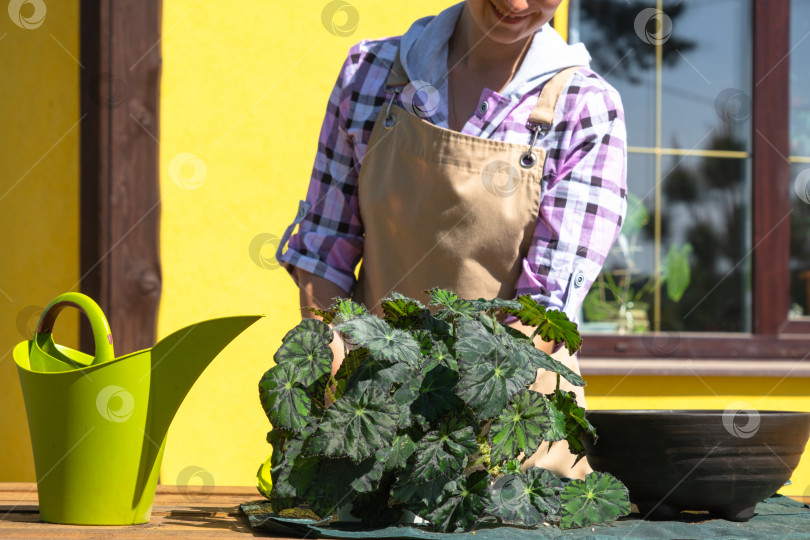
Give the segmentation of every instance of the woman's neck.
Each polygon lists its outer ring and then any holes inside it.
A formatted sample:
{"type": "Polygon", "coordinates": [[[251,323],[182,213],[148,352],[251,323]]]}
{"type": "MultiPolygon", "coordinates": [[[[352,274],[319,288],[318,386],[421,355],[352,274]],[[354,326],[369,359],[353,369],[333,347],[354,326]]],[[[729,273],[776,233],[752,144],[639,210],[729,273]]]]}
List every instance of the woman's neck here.
{"type": "Polygon", "coordinates": [[[517,42],[508,44],[500,43],[488,38],[471,17],[467,7],[465,6],[449,42],[449,50],[448,67],[452,69],[457,66],[462,66],[468,70],[484,72],[505,70],[515,72],[532,38],[531,36],[517,42]]]}

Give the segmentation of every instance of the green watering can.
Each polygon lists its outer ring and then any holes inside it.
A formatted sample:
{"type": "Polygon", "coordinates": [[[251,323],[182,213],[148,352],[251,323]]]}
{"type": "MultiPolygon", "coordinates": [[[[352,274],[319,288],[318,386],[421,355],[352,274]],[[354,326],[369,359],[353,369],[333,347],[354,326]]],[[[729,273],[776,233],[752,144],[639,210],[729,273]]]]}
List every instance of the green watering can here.
{"type": "Polygon", "coordinates": [[[149,521],[169,426],[183,399],[201,373],[223,348],[261,316],[228,317],[200,322],[173,333],[150,349],[115,358],[110,327],[100,307],[84,294],[70,292],[57,297],[43,312],[33,339],[18,344],[13,352],[21,383],[34,453],[41,520],[54,523],[96,525],[122,525],[144,523],[149,521]],[[52,330],[56,317],[66,307],[77,307],[91,322],[95,343],[95,357],[53,343],[52,330]]]}

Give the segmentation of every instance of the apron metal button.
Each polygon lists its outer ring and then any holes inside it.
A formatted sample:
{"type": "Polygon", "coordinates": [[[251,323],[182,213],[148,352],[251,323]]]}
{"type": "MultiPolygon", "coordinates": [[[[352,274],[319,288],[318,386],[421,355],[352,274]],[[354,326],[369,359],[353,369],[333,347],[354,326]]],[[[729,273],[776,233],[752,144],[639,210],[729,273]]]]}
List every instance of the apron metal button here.
{"type": "Polygon", "coordinates": [[[484,115],[488,110],[488,102],[484,101],[479,105],[478,110],[479,115],[484,115]]]}

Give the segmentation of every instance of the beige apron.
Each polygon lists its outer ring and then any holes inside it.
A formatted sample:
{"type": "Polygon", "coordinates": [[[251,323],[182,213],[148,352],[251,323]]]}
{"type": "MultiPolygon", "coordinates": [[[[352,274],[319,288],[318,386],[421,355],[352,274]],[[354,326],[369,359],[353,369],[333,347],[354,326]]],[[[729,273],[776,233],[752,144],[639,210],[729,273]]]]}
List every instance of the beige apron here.
{"type": "MultiPolygon", "coordinates": [[[[533,134],[529,146],[484,139],[440,128],[393,104],[408,80],[397,57],[386,84],[386,90],[392,94],[391,101],[381,110],[372,131],[358,181],[360,214],[365,230],[363,260],[354,298],[380,315],[379,301],[394,291],[427,302],[425,290],[435,287],[450,289],[465,298],[513,298],[523,259],[529,247],[538,217],[545,150],[534,146],[538,133],[547,132],[551,127],[558,98],[578,67],[565,69],[545,84],[527,125],[533,134]]],[[[564,441],[554,445],[551,452],[539,451],[529,459],[532,465],[547,467],[562,475],[582,477],[587,466],[584,459],[575,471],[570,469],[574,461],[564,441]]],[[[553,373],[541,372],[532,389],[552,392],[557,379],[553,373]]],[[[556,358],[579,373],[576,358],[568,356],[564,348],[556,358]]]]}

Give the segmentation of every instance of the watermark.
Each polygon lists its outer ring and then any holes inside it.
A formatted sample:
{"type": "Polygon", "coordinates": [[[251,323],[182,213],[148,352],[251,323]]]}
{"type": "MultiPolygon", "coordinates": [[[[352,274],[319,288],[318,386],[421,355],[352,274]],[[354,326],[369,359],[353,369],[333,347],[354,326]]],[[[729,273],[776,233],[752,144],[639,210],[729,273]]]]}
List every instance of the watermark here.
{"type": "Polygon", "coordinates": [[[358,10],[350,3],[344,0],[333,0],[328,2],[322,11],[321,16],[322,23],[325,29],[332,34],[339,37],[347,37],[353,34],[357,29],[359,25],[360,17],[358,10]]]}
{"type": "Polygon", "coordinates": [[[651,45],[657,45],[665,43],[671,37],[672,31],[672,19],[664,12],[654,8],[646,8],[639,12],[634,21],[634,28],[637,35],[642,41],[651,45]]]}
{"type": "Polygon", "coordinates": [[[104,72],[92,77],[90,84],[90,97],[91,101],[100,107],[108,109],[115,109],[126,101],[128,90],[127,85],[123,78],[112,73],[104,72]]]}
{"type": "Polygon", "coordinates": [[[515,194],[518,189],[520,183],[521,177],[519,170],[508,162],[496,160],[489,163],[484,169],[482,173],[482,182],[486,190],[493,195],[500,197],[509,197],[515,194]]]}
{"type": "Polygon", "coordinates": [[[722,419],[725,429],[732,435],[736,437],[745,439],[753,437],[758,431],[760,424],[760,413],[749,404],[745,402],[734,402],[727,406],[722,415],[722,419]]]}
{"type": "Polygon", "coordinates": [[[806,204],[810,204],[810,168],[807,168],[799,173],[794,181],[794,189],[800,200],[806,204]]]}
{"type": "Polygon", "coordinates": [[[30,30],[39,28],[43,24],[47,10],[44,0],[10,0],[8,6],[8,13],[10,18],[14,24],[21,28],[30,30]]]}
{"type": "Polygon", "coordinates": [[[752,112],[752,100],[750,96],[744,92],[740,90],[732,88],[727,88],[719,93],[716,97],[714,105],[717,116],[725,123],[733,125],[742,125],[750,119],[752,112]]]}
{"type": "Polygon", "coordinates": [[[432,116],[438,108],[440,101],[440,93],[435,87],[426,81],[417,80],[408,83],[401,92],[401,100],[405,109],[410,111],[422,118],[428,118],[432,116]]]}
{"type": "Polygon", "coordinates": [[[109,385],[102,389],[97,396],[96,403],[97,409],[101,416],[107,420],[112,422],[121,423],[129,419],[134,411],[135,403],[134,397],[124,388],[114,385],[109,385]]]}
{"type": "Polygon", "coordinates": [[[643,342],[646,350],[657,357],[672,357],[679,349],[681,340],[679,332],[645,332],[642,337],[643,342]]]}
{"type": "Polygon", "coordinates": [[[279,268],[281,266],[276,257],[276,253],[280,244],[281,238],[271,233],[260,233],[252,239],[249,248],[249,254],[252,261],[259,267],[263,269],[272,270],[279,268]]]}
{"type": "Polygon", "coordinates": [[[29,340],[33,339],[35,334],[37,325],[44,310],[43,306],[29,305],[22,309],[18,314],[16,320],[16,326],[20,334],[24,339],[29,340]]]}
{"type": "Polygon", "coordinates": [[[186,499],[194,503],[198,503],[206,500],[210,498],[214,490],[215,484],[214,477],[211,472],[202,467],[194,465],[190,465],[181,470],[177,478],[176,483],[182,494],[186,499]]]}
{"type": "Polygon", "coordinates": [[[195,190],[201,187],[206,178],[207,172],[207,167],[204,161],[195,155],[190,153],[179,153],[171,161],[169,165],[169,175],[172,181],[180,188],[190,190],[195,190]]]}

